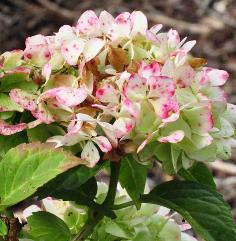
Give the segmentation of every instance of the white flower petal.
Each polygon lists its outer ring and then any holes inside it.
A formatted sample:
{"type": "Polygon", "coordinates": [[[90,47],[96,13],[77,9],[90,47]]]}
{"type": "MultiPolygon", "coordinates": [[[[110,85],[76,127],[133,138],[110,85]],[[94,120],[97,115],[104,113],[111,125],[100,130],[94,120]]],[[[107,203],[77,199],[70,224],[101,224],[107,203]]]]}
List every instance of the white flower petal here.
{"type": "Polygon", "coordinates": [[[88,161],[90,167],[94,167],[99,160],[100,158],[99,153],[96,147],[93,143],[92,141],[88,141],[84,147],[81,154],[81,158],[87,161],[88,161]]]}
{"type": "Polygon", "coordinates": [[[93,38],[93,39],[88,40],[85,44],[83,51],[83,54],[86,62],[90,61],[92,59],[100,52],[103,47],[104,47],[105,43],[102,39],[97,38],[93,38]]]}

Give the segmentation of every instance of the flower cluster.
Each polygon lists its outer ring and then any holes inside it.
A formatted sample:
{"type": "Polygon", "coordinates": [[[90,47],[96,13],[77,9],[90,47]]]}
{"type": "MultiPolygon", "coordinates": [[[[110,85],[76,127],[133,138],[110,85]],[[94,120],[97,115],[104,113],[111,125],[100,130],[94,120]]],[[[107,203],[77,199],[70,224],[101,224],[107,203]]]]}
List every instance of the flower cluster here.
{"type": "MultiPolygon", "coordinates": [[[[49,137],[46,141],[56,143],[56,147],[63,146],[80,146],[81,158],[87,160],[93,167],[100,159],[100,155],[104,156],[116,150],[136,154],[138,160],[144,161],[148,159],[145,150],[151,145],[155,145],[159,154],[167,147],[171,149],[173,170],[177,171],[182,166],[187,168],[195,161],[210,161],[219,158],[229,158],[231,146],[235,145],[233,123],[236,123],[236,106],[227,103],[225,92],[221,87],[228,79],[227,71],[207,67],[205,59],[192,57],[189,53],[196,41],[181,40],[178,31],[171,29],[167,32],[160,32],[162,25],[156,25],[148,30],[147,18],[142,12],[138,11],[122,13],[115,18],[105,11],[98,16],[90,10],[83,13],[74,27],[67,25],[61,27],[58,32],[51,36],[36,35],[26,39],[26,50],[16,50],[2,54],[0,60],[0,134],[6,136],[27,130],[30,134],[38,126],[49,127],[49,137]]],[[[161,154],[158,159],[165,163],[165,158],[161,154]]]]}

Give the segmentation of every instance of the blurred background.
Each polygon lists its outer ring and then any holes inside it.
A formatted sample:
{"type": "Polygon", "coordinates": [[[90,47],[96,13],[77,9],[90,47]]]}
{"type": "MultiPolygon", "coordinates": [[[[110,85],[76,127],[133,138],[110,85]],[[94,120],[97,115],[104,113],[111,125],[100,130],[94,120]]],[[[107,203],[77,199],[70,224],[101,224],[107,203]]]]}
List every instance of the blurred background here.
{"type": "MultiPolygon", "coordinates": [[[[98,13],[103,10],[107,10],[114,15],[124,11],[141,10],[147,15],[150,26],[161,22],[165,27],[165,29],[172,28],[178,30],[182,37],[188,36],[189,39],[195,39],[198,41],[193,51],[196,57],[205,57],[208,61],[208,65],[214,67],[227,70],[231,76],[225,88],[230,102],[236,104],[236,0],[167,0],[163,1],[143,0],[131,0],[127,1],[123,0],[84,0],[82,1],[76,0],[0,0],[0,52],[20,48],[24,48],[25,37],[40,33],[46,35],[50,35],[57,30],[61,25],[68,24],[75,24],[81,13],[88,9],[92,9],[98,13]]],[[[227,162],[217,161],[211,165],[219,189],[228,203],[232,206],[235,219],[236,217],[236,151],[235,149],[231,160],[227,162]]],[[[158,168],[155,168],[150,175],[152,182],[159,182],[170,177],[162,175],[158,168]]]]}

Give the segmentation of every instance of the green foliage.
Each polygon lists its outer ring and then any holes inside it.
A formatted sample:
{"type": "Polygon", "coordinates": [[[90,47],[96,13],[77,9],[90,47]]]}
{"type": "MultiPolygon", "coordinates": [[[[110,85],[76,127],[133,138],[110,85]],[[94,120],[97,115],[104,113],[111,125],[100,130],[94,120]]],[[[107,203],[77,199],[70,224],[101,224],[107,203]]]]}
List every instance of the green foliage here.
{"type": "Polygon", "coordinates": [[[3,222],[0,218],[0,236],[4,236],[7,235],[8,231],[7,224],[6,226],[5,222],[3,222]]]}
{"type": "Polygon", "coordinates": [[[50,196],[61,199],[65,201],[75,201],[79,204],[89,206],[89,203],[94,199],[97,192],[97,183],[94,177],[105,165],[98,165],[93,168],[89,168],[85,166],[75,167],[59,175],[55,178],[47,183],[39,189],[35,195],[42,199],[43,198],[50,196]]]}
{"type": "Polygon", "coordinates": [[[163,143],[158,145],[157,145],[155,149],[155,155],[162,164],[163,169],[166,173],[170,174],[174,174],[175,173],[179,170],[178,163],[179,159],[181,156],[181,152],[177,149],[175,145],[163,143]]]}
{"type": "Polygon", "coordinates": [[[0,94],[0,110],[2,110],[7,112],[12,111],[16,111],[23,112],[23,108],[22,108],[10,99],[10,98],[7,94],[1,93],[0,94]]]}
{"type": "Polygon", "coordinates": [[[148,167],[145,165],[143,165],[134,160],[135,159],[131,156],[133,155],[126,155],[121,161],[119,180],[123,188],[125,188],[128,193],[133,200],[138,200],[141,194],[143,194],[145,186],[147,174],[148,167]]]}
{"type": "Polygon", "coordinates": [[[12,148],[20,144],[27,142],[27,134],[26,136],[25,132],[21,132],[13,135],[7,136],[0,135],[0,159],[12,148]]]}
{"type": "Polygon", "coordinates": [[[63,151],[60,149],[54,149],[51,145],[38,143],[33,143],[29,144],[23,144],[16,147],[8,151],[0,163],[0,184],[0,209],[3,209],[9,206],[11,206],[27,198],[37,191],[37,189],[49,181],[54,178],[59,174],[69,169],[81,164],[85,164],[85,162],[79,158],[76,157],[67,152],[63,151]]]}
{"type": "Polygon", "coordinates": [[[51,189],[51,191],[44,197],[51,196],[55,198],[60,199],[61,199],[65,201],[74,201],[79,204],[82,205],[91,206],[96,195],[97,191],[97,184],[96,180],[93,176],[85,183],[77,187],[72,187],[66,186],[68,187],[58,186],[54,188],[56,189],[51,189]]]}
{"type": "Polygon", "coordinates": [[[40,141],[41,142],[46,142],[47,139],[53,135],[57,135],[64,134],[64,132],[62,128],[54,124],[50,125],[42,124],[35,127],[36,128],[28,129],[27,132],[28,138],[30,142],[40,141]]]}
{"type": "Polygon", "coordinates": [[[71,234],[69,229],[65,223],[60,219],[56,216],[50,213],[46,212],[37,212],[28,218],[28,222],[30,229],[30,234],[33,238],[34,241],[70,241],[71,239],[71,234]]]}
{"type": "Polygon", "coordinates": [[[209,169],[208,168],[205,164],[201,162],[196,162],[192,167],[187,170],[183,169],[180,170],[178,174],[184,178],[185,180],[197,182],[207,185],[210,188],[216,189],[216,185],[214,181],[213,176],[209,169]]]}
{"type": "Polygon", "coordinates": [[[1,78],[0,79],[0,92],[8,92],[15,88],[19,88],[23,90],[34,92],[38,89],[38,86],[31,80],[29,78],[28,74],[22,73],[16,73],[12,74],[5,75],[1,78]]]}
{"type": "Polygon", "coordinates": [[[155,188],[148,194],[142,197],[143,202],[154,203],[165,206],[176,211],[182,215],[192,226],[198,234],[202,236],[206,241],[236,241],[236,228],[231,214],[230,209],[223,199],[221,195],[220,195],[212,189],[207,188],[207,186],[199,184],[200,183],[181,181],[171,181],[160,185],[155,188]]]}

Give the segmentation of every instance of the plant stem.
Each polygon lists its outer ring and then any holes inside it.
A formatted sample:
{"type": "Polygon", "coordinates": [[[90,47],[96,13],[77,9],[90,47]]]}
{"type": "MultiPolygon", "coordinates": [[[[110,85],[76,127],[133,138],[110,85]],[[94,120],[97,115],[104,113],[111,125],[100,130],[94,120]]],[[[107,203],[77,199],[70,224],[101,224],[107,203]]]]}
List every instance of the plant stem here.
{"type": "MultiPolygon", "coordinates": [[[[87,239],[92,233],[95,227],[104,217],[104,213],[97,211],[99,210],[94,210],[90,209],[89,212],[88,218],[86,222],[78,234],[74,237],[73,241],[83,241],[87,239]]],[[[104,201],[101,206],[105,208],[109,208],[113,206],[116,194],[120,167],[120,163],[118,163],[110,162],[110,166],[111,170],[110,177],[109,187],[107,195],[104,201]]]]}
{"type": "Polygon", "coordinates": [[[110,165],[111,170],[110,177],[109,187],[107,195],[105,200],[102,205],[107,207],[111,207],[114,203],[115,198],[116,194],[118,181],[120,168],[120,163],[111,162],[110,165]]]}
{"type": "Polygon", "coordinates": [[[117,210],[132,206],[136,204],[136,202],[134,201],[130,201],[128,202],[116,205],[114,205],[112,206],[112,210],[117,210]]]}
{"type": "Polygon", "coordinates": [[[5,214],[7,218],[14,218],[14,214],[12,210],[9,208],[8,207],[5,211],[5,214]]]}

